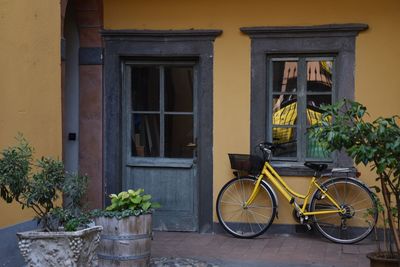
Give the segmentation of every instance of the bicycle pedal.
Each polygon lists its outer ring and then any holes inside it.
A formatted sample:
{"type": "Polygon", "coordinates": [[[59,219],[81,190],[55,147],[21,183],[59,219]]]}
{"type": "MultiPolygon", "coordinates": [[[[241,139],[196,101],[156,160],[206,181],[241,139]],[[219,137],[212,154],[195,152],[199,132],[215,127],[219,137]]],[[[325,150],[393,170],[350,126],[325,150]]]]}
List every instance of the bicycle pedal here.
{"type": "Polygon", "coordinates": [[[308,231],[312,230],[312,228],[310,224],[305,224],[307,228],[308,231]]]}

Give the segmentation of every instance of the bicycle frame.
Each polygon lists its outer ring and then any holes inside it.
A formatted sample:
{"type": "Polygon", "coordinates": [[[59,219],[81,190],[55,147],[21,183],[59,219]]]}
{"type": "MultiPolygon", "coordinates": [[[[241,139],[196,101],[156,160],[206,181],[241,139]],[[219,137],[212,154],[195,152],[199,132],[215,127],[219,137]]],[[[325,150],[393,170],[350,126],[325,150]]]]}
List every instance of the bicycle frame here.
{"type": "Polygon", "coordinates": [[[288,185],[282,178],[273,168],[266,160],[261,173],[258,178],[254,188],[250,196],[245,204],[246,207],[250,205],[254,200],[258,193],[260,184],[264,177],[266,177],[288,201],[300,214],[305,216],[322,214],[341,213],[345,213],[345,210],[341,208],[334,198],[327,193],[316,181],[316,177],[312,177],[311,182],[310,180],[308,191],[306,195],[300,194],[291,189],[288,185]],[[312,192],[312,188],[318,188],[332,203],[337,209],[328,210],[320,211],[315,211],[311,212],[306,209],[307,204],[312,192]],[[295,197],[305,200],[301,208],[295,201],[295,197]]]}

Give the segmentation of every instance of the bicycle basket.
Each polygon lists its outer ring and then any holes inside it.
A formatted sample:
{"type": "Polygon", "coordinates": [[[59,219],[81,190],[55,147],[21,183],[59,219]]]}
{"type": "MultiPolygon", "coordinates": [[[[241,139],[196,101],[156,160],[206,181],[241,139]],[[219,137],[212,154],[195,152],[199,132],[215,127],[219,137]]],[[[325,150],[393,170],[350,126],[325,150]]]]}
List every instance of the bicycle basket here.
{"type": "Polygon", "coordinates": [[[263,161],[260,157],[255,155],[239,154],[228,154],[229,156],[231,167],[232,169],[240,171],[244,171],[255,174],[260,172],[263,166],[263,161]]]}

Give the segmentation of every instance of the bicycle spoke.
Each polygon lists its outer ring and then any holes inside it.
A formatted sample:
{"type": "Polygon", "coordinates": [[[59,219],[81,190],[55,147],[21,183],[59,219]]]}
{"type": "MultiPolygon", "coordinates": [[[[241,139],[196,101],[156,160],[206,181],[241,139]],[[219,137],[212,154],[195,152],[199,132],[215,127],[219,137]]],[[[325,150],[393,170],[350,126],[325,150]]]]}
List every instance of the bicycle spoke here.
{"type": "Polygon", "coordinates": [[[260,213],[254,211],[248,210],[251,214],[252,213],[256,214],[265,218],[270,218],[266,215],[264,215],[260,213]]]}
{"type": "Polygon", "coordinates": [[[250,213],[253,217],[259,228],[261,231],[262,228],[260,224],[260,222],[259,224],[253,213],[250,213]]]}
{"type": "Polygon", "coordinates": [[[252,222],[251,224],[250,220],[248,216],[246,216],[248,224],[249,224],[250,230],[252,232],[254,232],[252,228],[252,222]]]}
{"type": "Polygon", "coordinates": [[[247,201],[250,195],[253,191],[256,180],[255,178],[242,177],[241,178],[230,181],[221,191],[218,196],[217,203],[217,212],[218,218],[223,228],[233,235],[239,237],[251,238],[259,235],[266,231],[266,230],[272,222],[275,215],[274,201],[268,189],[261,183],[259,189],[255,198],[249,206],[244,207],[244,202],[247,201]],[[243,198],[243,200],[237,201],[243,198]]]}
{"type": "Polygon", "coordinates": [[[251,205],[247,207],[250,208],[259,208],[268,209],[272,209],[272,207],[270,206],[264,206],[256,205],[258,206],[251,205]]]}
{"type": "Polygon", "coordinates": [[[241,207],[241,204],[239,203],[231,202],[223,201],[222,201],[220,202],[225,204],[232,205],[240,205],[241,207]]]}
{"type": "Polygon", "coordinates": [[[228,193],[230,198],[235,201],[239,203],[244,203],[239,199],[241,198],[237,199],[237,198],[233,196],[236,196],[233,192],[229,191],[226,192],[228,193]]]}
{"type": "MultiPolygon", "coordinates": [[[[370,234],[377,220],[377,216],[376,212],[372,217],[365,218],[364,213],[371,208],[376,210],[376,205],[368,189],[354,180],[346,178],[335,178],[334,180],[328,181],[324,184],[326,186],[328,194],[334,196],[335,201],[340,204],[341,208],[343,209],[343,213],[335,213],[331,215],[314,215],[314,221],[317,228],[323,235],[334,242],[343,243],[354,243],[360,241],[370,234]]],[[[328,204],[326,199],[322,200],[314,197],[311,202],[311,210],[316,211],[333,210],[337,208],[330,204],[328,204]]]]}

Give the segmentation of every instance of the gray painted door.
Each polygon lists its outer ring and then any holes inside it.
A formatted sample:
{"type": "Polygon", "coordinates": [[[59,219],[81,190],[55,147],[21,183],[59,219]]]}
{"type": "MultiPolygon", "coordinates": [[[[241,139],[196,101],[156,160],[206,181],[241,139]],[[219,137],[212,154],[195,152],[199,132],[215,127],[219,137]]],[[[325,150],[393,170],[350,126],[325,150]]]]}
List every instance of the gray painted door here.
{"type": "Polygon", "coordinates": [[[198,203],[196,160],[197,151],[196,142],[197,138],[196,95],[196,65],[192,62],[158,62],[134,61],[124,63],[123,110],[123,141],[123,186],[123,190],[141,188],[153,196],[153,200],[158,202],[163,206],[154,213],[153,222],[153,228],[157,230],[176,231],[198,231],[198,203]]]}

